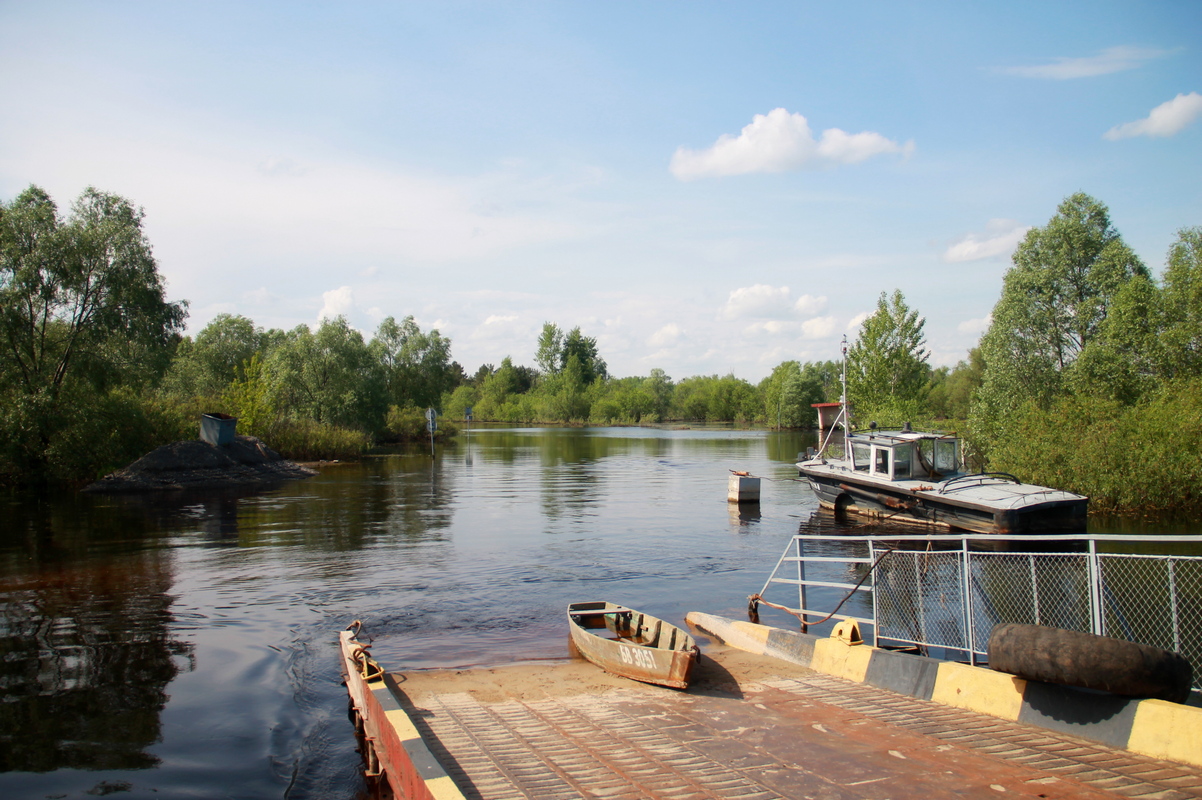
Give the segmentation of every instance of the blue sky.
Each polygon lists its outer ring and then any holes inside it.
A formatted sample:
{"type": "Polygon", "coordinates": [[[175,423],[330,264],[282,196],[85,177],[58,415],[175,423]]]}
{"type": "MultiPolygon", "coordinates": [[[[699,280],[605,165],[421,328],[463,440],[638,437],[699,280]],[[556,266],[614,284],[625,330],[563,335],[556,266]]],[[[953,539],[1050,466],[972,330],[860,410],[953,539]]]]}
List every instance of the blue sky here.
{"type": "Polygon", "coordinates": [[[245,314],[261,326],[289,328],[340,312],[368,336],[384,316],[407,316],[452,338],[453,356],[469,371],[504,357],[530,365],[545,320],[594,336],[614,375],[644,375],[657,366],[673,377],[731,373],[756,382],[784,359],[831,360],[881,294],[898,288],[923,316],[935,366],[962,360],[984,330],[1014,246],[1028,227],[1045,224],[1065,196],[1083,190],[1108,205],[1117,229],[1157,275],[1178,228],[1202,223],[1202,3],[775,3],[252,3],[0,2],[0,197],[8,201],[32,182],[45,187],[64,209],[89,184],[140,204],[171,299],[189,300],[191,333],[222,312],[245,314]]]}

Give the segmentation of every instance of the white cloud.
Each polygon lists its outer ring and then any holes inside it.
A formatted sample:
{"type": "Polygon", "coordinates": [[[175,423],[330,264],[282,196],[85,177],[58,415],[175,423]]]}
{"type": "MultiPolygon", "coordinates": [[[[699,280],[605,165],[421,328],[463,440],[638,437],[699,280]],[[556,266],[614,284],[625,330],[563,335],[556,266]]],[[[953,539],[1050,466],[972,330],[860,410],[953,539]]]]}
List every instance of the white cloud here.
{"type": "Polygon", "coordinates": [[[847,332],[855,332],[871,314],[871,312],[862,312],[851,318],[846,328],[847,332]]]}
{"type": "Polygon", "coordinates": [[[798,298],[794,305],[794,309],[798,314],[805,315],[819,314],[825,311],[828,305],[828,298],[825,296],[816,297],[806,294],[798,298]]]}
{"type": "Polygon", "coordinates": [[[957,331],[961,333],[970,334],[980,334],[986,331],[992,323],[992,315],[990,314],[982,318],[965,320],[957,325],[957,331]]]}
{"type": "Polygon", "coordinates": [[[325,319],[348,315],[354,306],[353,290],[348,286],[343,286],[337,289],[324,292],[323,297],[324,304],[317,317],[318,321],[325,319]]]}
{"type": "Polygon", "coordinates": [[[1116,140],[1138,136],[1167,137],[1178,134],[1202,115],[1202,96],[1195,92],[1187,94],[1179,94],[1174,98],[1154,108],[1146,118],[1116,126],[1105,133],[1104,138],[1108,140],[1116,140]]]}
{"type": "Polygon", "coordinates": [[[726,303],[720,311],[720,318],[730,320],[746,318],[777,316],[788,311],[790,306],[789,299],[790,291],[788,287],[774,287],[762,284],[757,284],[752,286],[732,290],[726,303]]]}
{"type": "Polygon", "coordinates": [[[488,325],[503,324],[513,322],[519,319],[517,315],[490,315],[484,320],[483,324],[488,325]]]}
{"type": "Polygon", "coordinates": [[[943,261],[950,263],[956,263],[980,260],[1010,255],[1021,241],[1031,227],[1021,225],[1017,221],[1008,219],[992,219],[987,223],[985,231],[969,233],[952,243],[943,254],[943,261]]]}
{"type": "Polygon", "coordinates": [[[773,320],[756,322],[744,328],[743,333],[747,336],[754,336],[764,333],[772,335],[778,335],[788,330],[796,327],[795,323],[790,323],[773,320]]]}
{"type": "Polygon", "coordinates": [[[913,150],[913,142],[902,145],[874,132],[850,134],[837,128],[827,129],[816,141],[805,117],[798,113],[789,113],[785,108],[777,108],[764,115],[755,115],[752,122],[743,128],[740,135],[722,134],[712,147],[701,150],[679,147],[673,155],[670,164],[671,173],[680,180],[753,173],[776,173],[812,166],[858,163],[877,155],[895,153],[909,155],[913,150]]]}
{"type": "Polygon", "coordinates": [[[998,72],[1015,76],[1042,79],[1065,80],[1105,75],[1137,68],[1147,61],[1168,55],[1168,51],[1156,49],[1127,46],[1116,46],[1102,51],[1094,56],[1074,58],[1066,57],[1059,57],[1046,64],[1022,67],[998,68],[998,72]]]}
{"type": "Polygon", "coordinates": [[[819,317],[802,322],[802,338],[810,340],[828,338],[834,331],[836,327],[836,319],[832,316],[819,317]]]}
{"type": "Polygon", "coordinates": [[[675,323],[670,323],[661,327],[649,337],[648,344],[653,347],[661,348],[665,348],[675,344],[680,340],[683,334],[683,330],[675,323]]]}

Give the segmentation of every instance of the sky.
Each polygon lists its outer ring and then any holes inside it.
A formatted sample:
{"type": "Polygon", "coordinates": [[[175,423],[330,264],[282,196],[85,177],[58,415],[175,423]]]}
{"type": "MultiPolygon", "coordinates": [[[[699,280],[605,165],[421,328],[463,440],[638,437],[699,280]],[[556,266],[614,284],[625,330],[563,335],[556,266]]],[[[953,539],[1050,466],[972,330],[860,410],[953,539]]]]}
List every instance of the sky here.
{"type": "Polygon", "coordinates": [[[261,327],[289,329],[341,314],[368,339],[383,318],[413,316],[422,330],[438,329],[467,373],[507,357],[531,366],[545,321],[592,336],[612,375],[734,375],[756,383],[784,360],[834,360],[882,294],[899,290],[923,318],[933,367],[963,360],[986,328],[1014,248],[1029,228],[1046,224],[1063,198],[1082,190],[1108,206],[1116,229],[1157,276],[1179,228],[1202,225],[1202,3],[1195,2],[687,2],[19,2],[0,0],[0,200],[7,203],[32,183],[48,190],[64,214],[87,186],[122,195],[139,207],[171,300],[188,300],[191,335],[222,313],[245,315],[261,327]]]}

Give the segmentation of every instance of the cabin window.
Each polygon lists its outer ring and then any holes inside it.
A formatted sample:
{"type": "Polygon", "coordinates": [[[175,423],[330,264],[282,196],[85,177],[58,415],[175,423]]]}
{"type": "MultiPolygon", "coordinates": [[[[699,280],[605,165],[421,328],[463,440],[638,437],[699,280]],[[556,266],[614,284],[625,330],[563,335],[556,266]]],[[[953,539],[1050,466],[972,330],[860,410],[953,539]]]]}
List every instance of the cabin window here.
{"type": "Polygon", "coordinates": [[[874,466],[872,472],[876,474],[889,475],[889,450],[885,448],[873,448],[874,456],[874,466]]]}
{"type": "Polygon", "coordinates": [[[944,439],[935,441],[934,464],[936,470],[942,473],[951,473],[959,470],[958,444],[960,440],[954,439],[944,439]]]}
{"type": "Polygon", "coordinates": [[[911,465],[913,454],[913,444],[906,444],[895,447],[893,451],[893,479],[909,479],[911,476],[911,465]]]}
{"type": "Polygon", "coordinates": [[[868,444],[852,443],[852,455],[854,470],[868,472],[871,462],[871,453],[868,444]]]}

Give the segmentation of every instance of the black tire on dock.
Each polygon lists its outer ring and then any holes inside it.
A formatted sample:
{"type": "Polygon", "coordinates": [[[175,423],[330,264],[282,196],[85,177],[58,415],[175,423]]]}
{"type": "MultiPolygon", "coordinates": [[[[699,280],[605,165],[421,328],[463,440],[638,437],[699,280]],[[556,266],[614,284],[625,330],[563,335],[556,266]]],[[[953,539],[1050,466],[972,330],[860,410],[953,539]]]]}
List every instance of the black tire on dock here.
{"type": "Polygon", "coordinates": [[[1181,654],[1146,645],[1076,631],[1032,625],[1006,623],[996,626],[991,633],[988,645],[989,664],[992,669],[1036,681],[1106,691],[1114,694],[1184,703],[1189,699],[1193,668],[1181,654]]]}

